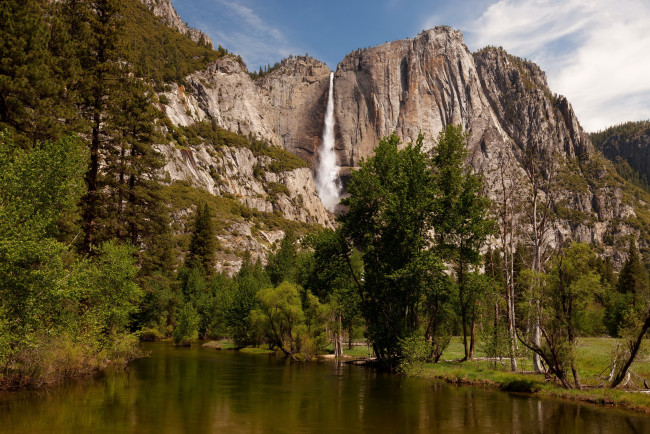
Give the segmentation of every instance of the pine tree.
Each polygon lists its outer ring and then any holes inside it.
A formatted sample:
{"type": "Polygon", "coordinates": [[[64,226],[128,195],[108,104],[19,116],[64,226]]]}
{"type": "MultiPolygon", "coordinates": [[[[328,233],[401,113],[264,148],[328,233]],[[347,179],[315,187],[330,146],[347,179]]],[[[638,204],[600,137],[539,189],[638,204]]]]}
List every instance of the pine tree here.
{"type": "Polygon", "coordinates": [[[212,274],[214,267],[216,245],[215,232],[213,227],[211,214],[207,203],[202,206],[198,206],[195,215],[192,233],[186,265],[189,268],[198,268],[204,271],[208,275],[212,274]]]}
{"type": "Polygon", "coordinates": [[[113,135],[106,159],[104,182],[109,189],[110,199],[106,205],[107,209],[106,228],[109,236],[128,241],[135,245],[146,245],[146,254],[141,261],[144,268],[159,269],[169,266],[170,232],[168,222],[168,213],[162,193],[161,169],[165,163],[163,157],[153,146],[160,138],[155,124],[161,113],[153,106],[153,88],[134,76],[126,75],[122,84],[114,93],[114,98],[109,111],[108,123],[113,135]]]}
{"type": "Polygon", "coordinates": [[[49,16],[47,3],[42,0],[28,0],[24,1],[4,0],[0,4],[0,130],[9,129],[13,131],[16,144],[25,146],[34,144],[38,141],[59,138],[61,129],[58,119],[62,105],[60,97],[64,90],[55,67],[55,60],[49,49],[51,41],[49,16]]]}
{"type": "Polygon", "coordinates": [[[295,244],[296,242],[296,238],[292,231],[287,231],[277,252],[269,257],[266,271],[270,278],[273,285],[276,286],[285,281],[295,283],[295,265],[297,253],[295,244]]]}
{"type": "Polygon", "coordinates": [[[86,176],[87,193],[82,202],[84,239],[83,250],[90,253],[101,242],[115,238],[130,243],[139,248],[139,264],[143,274],[171,268],[170,247],[171,243],[167,209],[161,191],[160,169],[164,166],[163,156],[152,147],[160,138],[155,125],[161,115],[154,105],[155,94],[150,85],[132,73],[132,65],[124,61],[128,54],[124,42],[124,3],[119,0],[69,0],[60,5],[60,15],[68,17],[65,36],[61,37],[60,50],[67,50],[72,59],[64,66],[70,77],[67,86],[82,121],[76,127],[87,140],[90,153],[90,161],[86,176]]]}
{"type": "Polygon", "coordinates": [[[83,250],[89,254],[101,241],[102,215],[102,204],[107,204],[105,184],[100,167],[105,165],[104,157],[111,145],[112,132],[108,130],[108,107],[114,96],[115,87],[120,85],[124,77],[120,67],[118,47],[118,35],[121,28],[120,12],[122,8],[121,0],[72,0],[62,4],[61,14],[69,17],[66,29],[70,40],[74,42],[71,52],[71,64],[68,69],[73,74],[68,86],[74,94],[75,103],[82,122],[80,132],[87,138],[90,155],[89,167],[85,176],[87,193],[83,200],[83,250]]]}
{"type": "Polygon", "coordinates": [[[635,242],[632,240],[629,247],[628,256],[620,272],[617,287],[618,292],[622,294],[626,294],[630,293],[636,296],[643,294],[647,291],[648,285],[648,274],[642,262],[638,251],[635,242]]]}

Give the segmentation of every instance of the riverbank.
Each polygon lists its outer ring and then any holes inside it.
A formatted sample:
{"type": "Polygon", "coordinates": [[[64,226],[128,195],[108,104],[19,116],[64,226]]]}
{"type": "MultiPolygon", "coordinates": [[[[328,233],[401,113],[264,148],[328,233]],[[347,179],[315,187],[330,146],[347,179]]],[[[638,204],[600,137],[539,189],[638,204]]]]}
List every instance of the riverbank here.
{"type": "Polygon", "coordinates": [[[509,371],[510,359],[496,362],[487,360],[479,348],[476,354],[477,360],[461,362],[463,348],[459,337],[454,337],[443,355],[443,360],[436,364],[428,363],[416,363],[406,369],[406,375],[423,378],[432,378],[455,384],[464,384],[496,389],[512,392],[525,393],[548,398],[557,398],[631,410],[650,415],[650,393],[644,389],[643,380],[650,377],[650,360],[646,357],[638,359],[632,366],[633,378],[628,387],[613,389],[598,387],[603,380],[603,375],[608,373],[609,359],[619,340],[611,338],[581,338],[576,353],[577,366],[584,386],[584,390],[566,390],[551,379],[547,379],[542,375],[532,373],[532,357],[518,358],[519,373],[509,371]]]}
{"type": "Polygon", "coordinates": [[[42,342],[32,348],[26,348],[14,354],[4,362],[0,374],[0,391],[6,391],[10,392],[28,389],[39,389],[60,384],[68,381],[101,375],[106,370],[113,367],[124,367],[134,360],[146,355],[135,337],[126,335],[107,348],[98,349],[93,345],[76,342],[61,338],[50,341],[42,342]]]}
{"type": "MultiPolygon", "coordinates": [[[[650,394],[638,388],[621,389],[598,388],[594,387],[601,381],[599,376],[603,366],[607,367],[607,360],[611,349],[619,341],[609,338],[584,338],[578,350],[578,362],[585,388],[581,390],[566,390],[551,379],[547,379],[542,375],[532,373],[532,362],[527,358],[518,359],[520,372],[509,372],[509,360],[497,362],[487,360],[481,352],[477,351],[477,360],[460,362],[463,352],[460,339],[456,337],[452,340],[440,363],[416,363],[406,368],[404,374],[411,377],[441,380],[448,383],[462,385],[469,385],[548,398],[556,398],[630,410],[650,415],[650,394]]],[[[345,362],[368,359],[368,350],[366,346],[359,345],[349,349],[344,347],[344,356],[341,360],[345,362]]],[[[633,364],[633,370],[641,375],[647,375],[650,371],[650,360],[644,359],[633,364]]],[[[226,341],[213,341],[202,345],[207,348],[230,350],[234,346],[226,341]]],[[[250,347],[239,351],[250,353],[274,353],[268,349],[250,347]]],[[[333,354],[318,356],[320,361],[333,361],[333,354]]]]}
{"type": "Polygon", "coordinates": [[[411,366],[405,374],[413,377],[435,379],[454,384],[469,385],[502,390],[508,392],[524,393],[547,398],[558,398],[589,403],[603,406],[614,407],[650,414],[650,394],[637,390],[632,390],[601,388],[587,388],[583,390],[568,390],[561,387],[552,380],[545,379],[543,375],[519,372],[515,373],[487,366],[485,361],[468,361],[464,362],[450,361],[444,361],[436,364],[420,363],[411,366]]]}

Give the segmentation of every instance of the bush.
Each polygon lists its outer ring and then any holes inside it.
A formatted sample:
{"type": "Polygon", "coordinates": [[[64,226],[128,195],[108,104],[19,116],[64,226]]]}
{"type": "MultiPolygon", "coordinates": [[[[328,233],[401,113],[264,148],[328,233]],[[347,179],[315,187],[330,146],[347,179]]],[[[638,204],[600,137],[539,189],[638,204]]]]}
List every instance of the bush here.
{"type": "Polygon", "coordinates": [[[164,337],[163,335],[158,329],[154,328],[145,328],[141,330],[140,335],[140,340],[146,342],[156,342],[160,341],[164,337]]]}
{"type": "Polygon", "coordinates": [[[191,303],[184,303],[179,310],[178,315],[178,321],[172,335],[174,343],[178,346],[190,346],[190,340],[198,338],[198,333],[199,317],[191,303]]]}

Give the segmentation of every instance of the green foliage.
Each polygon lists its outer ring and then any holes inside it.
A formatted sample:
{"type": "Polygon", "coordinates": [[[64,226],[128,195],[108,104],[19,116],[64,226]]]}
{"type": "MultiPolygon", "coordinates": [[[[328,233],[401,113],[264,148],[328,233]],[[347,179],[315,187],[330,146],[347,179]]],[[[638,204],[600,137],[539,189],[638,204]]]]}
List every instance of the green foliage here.
{"type": "Polygon", "coordinates": [[[549,370],[565,388],[581,388],[576,365],[576,355],[577,338],[583,314],[593,301],[596,295],[602,293],[601,277],[597,272],[597,259],[587,244],[574,243],[559,252],[553,258],[551,270],[546,277],[529,270],[530,276],[528,287],[534,292],[525,298],[539,298],[541,307],[540,323],[543,339],[540,345],[535,344],[531,336],[520,328],[520,333],[529,348],[539,354],[546,364],[549,370]],[[572,374],[573,381],[569,380],[572,374]]]}
{"type": "MultiPolygon", "coordinates": [[[[182,212],[192,207],[197,203],[207,203],[213,218],[214,228],[217,234],[221,233],[234,222],[244,219],[255,224],[258,229],[267,230],[282,230],[286,232],[292,232],[299,236],[309,233],[314,233],[321,227],[317,225],[287,220],[277,213],[266,213],[247,207],[231,197],[215,196],[204,190],[194,187],[188,181],[176,181],[164,189],[165,201],[170,204],[172,215],[182,212]]],[[[189,244],[182,248],[187,249],[189,244]]]]}
{"type": "Polygon", "coordinates": [[[359,286],[362,310],[368,325],[368,332],[378,358],[393,365],[400,356],[400,339],[411,335],[418,327],[418,307],[423,296],[440,277],[442,268],[438,258],[429,247],[429,232],[432,228],[432,213],[434,209],[434,182],[429,162],[422,150],[422,136],[402,150],[398,150],[399,139],[393,135],[380,141],[374,157],[361,163],[360,171],[354,173],[348,186],[349,198],[343,200],[343,204],[349,206],[348,213],[340,217],[342,235],[351,241],[361,252],[364,264],[364,282],[359,286]]]}
{"type": "Polygon", "coordinates": [[[350,332],[363,323],[360,308],[360,301],[357,282],[363,274],[363,263],[359,252],[355,250],[349,252],[346,243],[339,232],[329,229],[325,229],[316,234],[306,237],[304,243],[313,249],[313,254],[304,260],[302,277],[298,279],[301,284],[315,295],[324,303],[328,302],[334,304],[335,309],[340,313],[343,328],[350,332]]]}
{"type": "Polygon", "coordinates": [[[81,147],[79,141],[72,137],[53,142],[36,143],[32,150],[28,151],[16,146],[8,132],[0,132],[0,231],[4,239],[38,239],[44,237],[51,237],[57,234],[59,216],[74,210],[83,190],[82,176],[84,172],[87,155],[81,147]]]}
{"type": "Polygon", "coordinates": [[[257,295],[259,302],[259,307],[251,312],[252,323],[259,333],[265,336],[270,346],[279,349],[286,355],[295,358],[299,355],[309,360],[325,347],[327,343],[324,331],[325,316],[323,308],[315,296],[308,292],[301,295],[298,286],[283,281],[279,286],[262,289],[257,295]]]}
{"type": "MultiPolygon", "coordinates": [[[[153,273],[139,279],[143,292],[143,296],[138,311],[134,316],[136,328],[144,328],[155,329],[162,336],[166,335],[171,322],[172,317],[179,300],[179,297],[174,287],[174,282],[170,279],[168,275],[161,273],[153,273]]],[[[141,339],[145,340],[141,334],[141,339]]]]}
{"type": "Polygon", "coordinates": [[[650,282],[647,270],[643,264],[635,242],[631,241],[629,247],[627,258],[619,274],[617,283],[614,291],[607,292],[606,299],[606,305],[605,320],[607,329],[611,336],[616,337],[621,336],[623,329],[627,329],[634,324],[638,315],[635,311],[645,305],[644,300],[648,295],[650,282]]]}
{"type": "Polygon", "coordinates": [[[284,281],[295,283],[295,264],[297,255],[296,238],[292,232],[288,232],[280,243],[280,247],[276,253],[269,255],[268,262],[265,270],[269,277],[273,285],[278,285],[284,281]]]}
{"type": "Polygon", "coordinates": [[[631,137],[638,135],[647,134],[650,130],[650,120],[643,120],[645,121],[627,122],[616,125],[597,132],[588,134],[592,142],[596,148],[601,148],[603,143],[615,136],[631,137]]]}
{"type": "Polygon", "coordinates": [[[252,265],[246,260],[235,279],[235,287],[231,297],[225,308],[224,317],[225,325],[231,338],[236,348],[242,348],[255,342],[255,332],[251,322],[251,312],[257,307],[258,303],[256,295],[260,290],[271,286],[270,280],[259,264],[252,265]]]}
{"type": "Polygon", "coordinates": [[[102,366],[106,360],[128,359],[133,353],[134,337],[128,332],[142,292],[134,279],[138,270],[134,262],[134,248],[113,243],[99,245],[94,259],[77,259],[69,247],[57,240],[57,221],[72,209],[82,192],[82,177],[87,155],[76,140],[65,139],[55,143],[36,143],[30,152],[14,146],[9,137],[3,134],[0,138],[0,280],[0,309],[8,320],[0,323],[0,377],[0,385],[7,387],[38,385],[41,381],[58,379],[61,371],[49,363],[59,363],[72,370],[68,375],[102,366]]]}
{"type": "Polygon", "coordinates": [[[582,224],[593,224],[594,220],[593,216],[572,207],[558,205],[555,210],[556,214],[559,219],[567,220],[571,226],[571,227],[575,228],[582,224]]]}
{"type": "Polygon", "coordinates": [[[648,289],[649,279],[647,271],[642,262],[634,241],[631,241],[629,246],[628,257],[624,265],[619,274],[616,288],[618,292],[625,294],[630,292],[636,296],[645,296],[648,289]]]}
{"type": "Polygon", "coordinates": [[[76,289],[76,298],[87,302],[87,307],[84,311],[81,329],[89,329],[94,326],[98,328],[103,346],[109,347],[119,342],[119,336],[127,330],[131,324],[132,314],[136,313],[142,295],[142,291],[135,280],[138,270],[134,260],[134,250],[132,246],[118,244],[114,242],[108,242],[99,246],[97,254],[93,261],[81,265],[79,271],[79,281],[80,287],[76,289]]]}
{"type": "Polygon", "coordinates": [[[172,336],[175,344],[181,346],[189,346],[190,341],[198,337],[199,316],[191,303],[184,303],[180,308],[178,313],[177,324],[173,332],[172,336]]]}
{"type": "Polygon", "coordinates": [[[614,162],[614,166],[618,174],[625,180],[629,182],[635,186],[645,191],[650,193],[650,186],[648,185],[648,181],[647,174],[642,174],[632,168],[628,162],[624,159],[618,156],[614,162]]]}
{"type": "Polygon", "coordinates": [[[485,285],[473,285],[465,280],[465,276],[470,265],[478,265],[481,259],[480,252],[488,235],[494,233],[494,223],[488,216],[490,201],[483,194],[483,178],[472,172],[471,167],[465,166],[467,135],[462,130],[461,126],[448,125],[439,135],[433,158],[435,170],[435,193],[433,226],[435,230],[436,248],[444,259],[455,262],[458,282],[458,301],[465,346],[465,359],[472,357],[473,342],[468,346],[468,327],[472,328],[476,318],[477,304],[480,296],[477,292],[485,285]]]}
{"type": "Polygon", "coordinates": [[[188,256],[186,260],[186,266],[200,269],[209,275],[212,274],[214,267],[216,244],[215,233],[212,223],[212,218],[209,207],[207,203],[202,205],[197,206],[190,242],[188,256]]]}
{"type": "Polygon", "coordinates": [[[14,133],[17,144],[28,145],[44,140],[56,138],[63,128],[57,117],[62,114],[64,105],[62,101],[65,91],[56,58],[49,49],[53,43],[50,31],[54,18],[48,13],[50,8],[44,1],[36,0],[18,1],[8,0],[0,3],[0,91],[0,131],[8,128],[14,133]]]}
{"type": "Polygon", "coordinates": [[[273,202],[277,201],[279,195],[283,194],[290,197],[290,193],[288,189],[285,184],[274,182],[270,182],[265,185],[265,189],[267,193],[268,193],[270,197],[270,201],[273,202]]]}
{"type": "Polygon", "coordinates": [[[208,47],[195,43],[188,37],[165,25],[144,5],[138,1],[124,1],[124,27],[120,42],[126,61],[133,65],[134,71],[138,76],[154,81],[159,84],[171,82],[183,82],[185,76],[193,72],[204,68],[211,62],[228,54],[228,51],[221,47],[216,51],[208,47]]]}
{"type": "Polygon", "coordinates": [[[489,206],[489,199],[483,195],[483,178],[472,172],[471,167],[465,166],[467,136],[460,126],[449,125],[439,136],[433,157],[433,161],[436,173],[435,182],[435,222],[437,248],[441,251],[444,257],[458,262],[462,274],[464,265],[477,264],[481,261],[479,251],[487,236],[494,232],[494,222],[487,217],[489,206]]]}
{"type": "Polygon", "coordinates": [[[281,66],[281,62],[275,62],[272,66],[269,64],[265,65],[264,67],[260,66],[259,71],[255,72],[249,72],[249,75],[252,80],[256,80],[262,78],[266,76],[274,71],[278,70],[281,66]]]}
{"type": "Polygon", "coordinates": [[[246,136],[220,128],[215,123],[207,122],[198,122],[186,127],[174,127],[177,131],[175,136],[184,138],[190,146],[194,146],[204,143],[210,143],[214,148],[229,147],[241,147],[250,149],[256,157],[263,156],[268,157],[273,161],[261,168],[271,172],[276,173],[309,167],[308,163],[295,155],[279,147],[271,145],[267,142],[256,138],[252,136],[246,136]]]}

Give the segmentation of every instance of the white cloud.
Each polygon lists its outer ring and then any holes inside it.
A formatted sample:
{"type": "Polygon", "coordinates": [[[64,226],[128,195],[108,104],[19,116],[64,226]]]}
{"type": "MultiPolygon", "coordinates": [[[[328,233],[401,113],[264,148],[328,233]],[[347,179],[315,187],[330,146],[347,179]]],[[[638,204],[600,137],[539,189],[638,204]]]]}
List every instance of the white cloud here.
{"type": "Polygon", "coordinates": [[[572,104],[583,127],[588,131],[598,130],[624,121],[650,118],[650,57],[648,53],[650,46],[650,4],[643,0],[499,0],[484,10],[476,20],[462,27],[469,29],[467,43],[475,49],[487,45],[501,45],[512,54],[528,58],[538,63],[547,74],[551,90],[566,96],[572,104]]]}
{"type": "Polygon", "coordinates": [[[241,1],[229,0],[215,0],[223,10],[225,18],[230,21],[228,26],[222,27],[215,23],[204,26],[214,39],[215,44],[221,44],[236,54],[240,54],[252,71],[263,65],[274,63],[290,54],[302,52],[291,45],[281,30],[269,24],[267,20],[251,7],[244,5],[241,1]],[[233,28],[242,29],[234,32],[233,28]]]}

